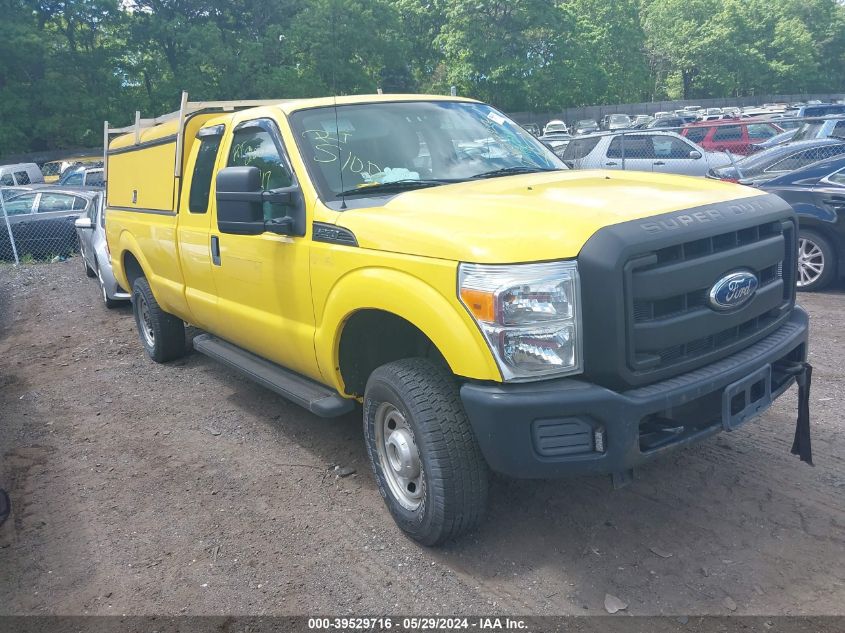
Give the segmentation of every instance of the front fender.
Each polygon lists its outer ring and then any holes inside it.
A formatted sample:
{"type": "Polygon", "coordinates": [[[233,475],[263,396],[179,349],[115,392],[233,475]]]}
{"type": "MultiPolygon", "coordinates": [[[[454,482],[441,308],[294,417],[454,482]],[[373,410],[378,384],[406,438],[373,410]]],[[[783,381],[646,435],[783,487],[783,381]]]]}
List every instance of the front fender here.
{"type": "Polygon", "coordinates": [[[473,320],[456,298],[449,298],[432,286],[415,276],[392,269],[376,267],[353,270],[339,279],[329,292],[315,338],[318,363],[322,374],[335,388],[342,392],[344,388],[339,369],[339,343],[346,321],[356,312],[367,309],[381,310],[403,318],[419,329],[431,340],[448,364],[454,374],[480,380],[502,381],[501,375],[486,342],[473,320]]]}

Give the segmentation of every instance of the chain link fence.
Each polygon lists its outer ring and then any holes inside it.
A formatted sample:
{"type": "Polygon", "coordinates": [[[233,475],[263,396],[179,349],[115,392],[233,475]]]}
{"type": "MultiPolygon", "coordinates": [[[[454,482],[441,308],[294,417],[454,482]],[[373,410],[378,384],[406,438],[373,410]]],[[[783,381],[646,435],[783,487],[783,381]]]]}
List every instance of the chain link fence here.
{"type": "Polygon", "coordinates": [[[658,118],[638,130],[629,128],[576,134],[552,134],[541,137],[565,163],[571,169],[597,169],[626,170],[708,177],[751,185],[757,185],[820,161],[845,154],[845,116],[827,118],[729,119],[691,122],[680,126],[664,124],[658,118]]]}
{"type": "Polygon", "coordinates": [[[81,191],[77,192],[57,190],[53,187],[43,186],[38,188],[0,187],[0,261],[17,263],[38,260],[49,260],[67,258],[80,250],[74,222],[77,218],[88,213],[92,208],[99,193],[92,191],[81,191]]]}

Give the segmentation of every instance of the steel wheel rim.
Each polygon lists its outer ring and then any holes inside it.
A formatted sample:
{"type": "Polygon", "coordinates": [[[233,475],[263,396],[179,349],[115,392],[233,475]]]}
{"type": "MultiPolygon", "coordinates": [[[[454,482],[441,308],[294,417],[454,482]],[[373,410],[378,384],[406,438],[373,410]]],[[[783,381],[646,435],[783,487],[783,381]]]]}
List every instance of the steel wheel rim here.
{"type": "Polygon", "coordinates": [[[152,324],[149,308],[142,294],[139,293],[136,298],[139,320],[139,328],[142,336],[146,344],[152,349],[155,345],[155,335],[152,324]]]}
{"type": "Polygon", "coordinates": [[[378,406],[375,417],[375,436],[378,458],[384,477],[392,495],[403,508],[412,511],[418,509],[423,500],[425,484],[420,454],[415,442],[413,431],[402,413],[392,404],[385,402],[378,406]]]}
{"type": "Polygon", "coordinates": [[[823,274],[825,263],[823,252],[817,243],[805,237],[800,237],[798,249],[798,269],[799,277],[797,281],[797,287],[805,287],[817,281],[823,274]]]}

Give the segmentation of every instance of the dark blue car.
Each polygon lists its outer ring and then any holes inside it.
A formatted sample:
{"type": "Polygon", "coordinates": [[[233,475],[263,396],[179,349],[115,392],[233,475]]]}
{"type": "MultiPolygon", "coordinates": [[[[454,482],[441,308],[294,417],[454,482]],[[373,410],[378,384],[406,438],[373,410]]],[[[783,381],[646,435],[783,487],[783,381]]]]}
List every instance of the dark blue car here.
{"type": "Polygon", "coordinates": [[[820,290],[839,277],[845,276],[845,158],[841,156],[819,162],[770,180],[758,188],[778,195],[791,205],[799,217],[798,288],[807,291],[820,290]]]}

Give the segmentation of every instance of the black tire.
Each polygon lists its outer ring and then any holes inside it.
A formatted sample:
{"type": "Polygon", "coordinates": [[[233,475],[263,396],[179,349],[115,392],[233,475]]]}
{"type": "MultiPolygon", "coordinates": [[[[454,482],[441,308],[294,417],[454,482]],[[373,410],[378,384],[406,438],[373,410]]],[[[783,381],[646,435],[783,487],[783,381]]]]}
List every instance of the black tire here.
{"type": "Polygon", "coordinates": [[[800,228],[799,233],[798,274],[798,290],[810,292],[820,290],[827,286],[837,277],[837,265],[836,252],[830,240],[819,232],[809,229],[800,228]],[[807,258],[807,253],[813,253],[812,258],[807,258]],[[814,247],[811,251],[808,247],[814,247]]]}
{"type": "Polygon", "coordinates": [[[383,365],[374,371],[367,382],[364,403],[364,433],[369,458],[381,494],[397,525],[412,538],[424,545],[436,545],[464,534],[478,525],[485,511],[488,491],[488,470],[461,402],[454,376],[441,366],[427,359],[409,358],[383,365]],[[421,489],[418,507],[409,510],[392,490],[389,478],[395,482],[380,456],[378,430],[381,412],[387,408],[402,415],[418,451],[421,489]]]}
{"type": "Polygon", "coordinates": [[[101,296],[107,309],[111,309],[115,308],[121,304],[120,301],[109,298],[101,275],[101,271],[100,266],[97,260],[97,265],[96,276],[98,280],[98,284],[100,288],[101,296]]]}
{"type": "Polygon", "coordinates": [[[86,276],[89,278],[93,278],[97,276],[95,271],[89,266],[85,258],[84,254],[80,253],[85,269],[86,276]]]}
{"type": "Polygon", "coordinates": [[[156,362],[162,363],[182,357],[185,353],[185,333],[184,322],[176,317],[163,311],[155,299],[147,280],[143,277],[139,277],[133,282],[132,305],[140,340],[149,357],[156,362]]]}

